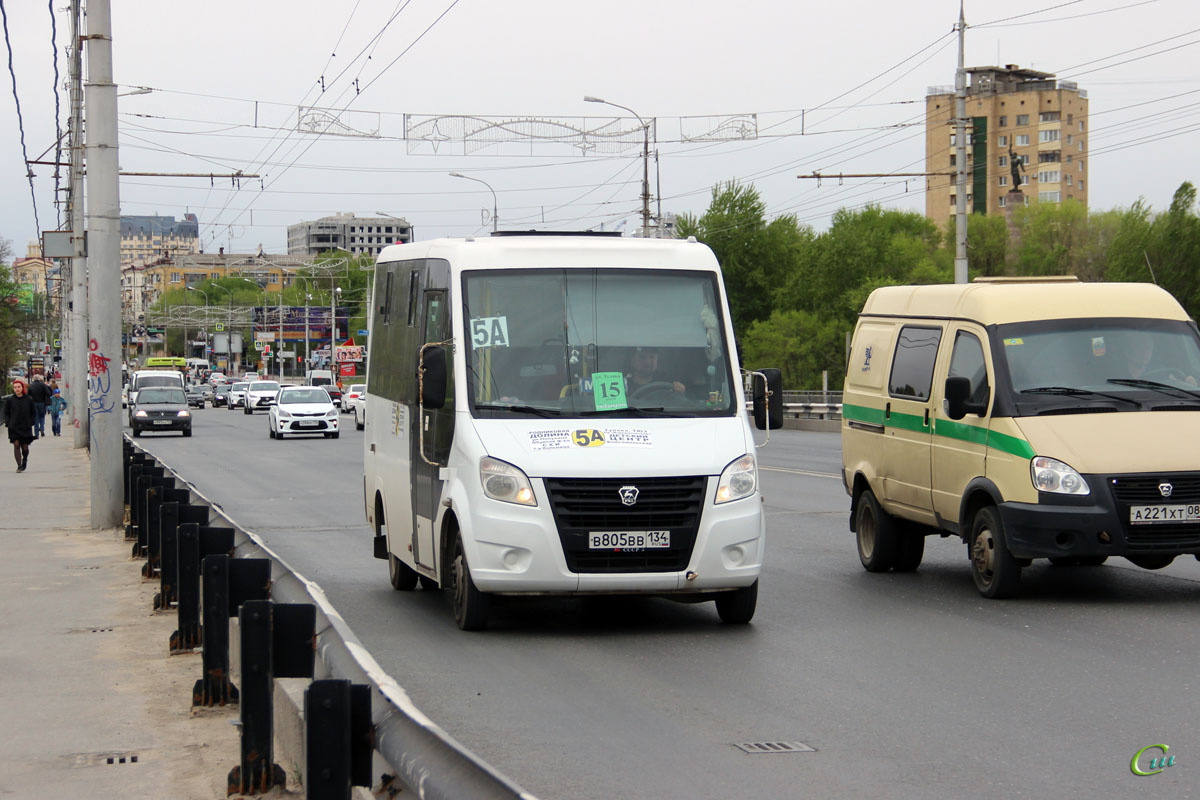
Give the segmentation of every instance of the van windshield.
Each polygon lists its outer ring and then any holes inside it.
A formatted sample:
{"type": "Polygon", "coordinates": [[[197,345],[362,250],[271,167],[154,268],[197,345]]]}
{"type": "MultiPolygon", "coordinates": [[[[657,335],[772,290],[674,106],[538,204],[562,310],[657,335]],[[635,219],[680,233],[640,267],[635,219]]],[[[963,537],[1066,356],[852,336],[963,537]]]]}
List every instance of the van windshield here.
{"type": "Polygon", "coordinates": [[[541,415],[618,417],[636,415],[731,416],[736,409],[716,275],[706,272],[655,270],[571,268],[464,272],[465,355],[471,406],[475,416],[541,415]]]}
{"type": "Polygon", "coordinates": [[[1200,338],[1192,322],[1138,319],[1073,319],[999,325],[994,341],[1010,377],[1014,401],[1021,415],[1086,409],[1093,406],[1104,406],[1103,410],[1132,411],[1181,405],[1200,407],[1200,338]]]}

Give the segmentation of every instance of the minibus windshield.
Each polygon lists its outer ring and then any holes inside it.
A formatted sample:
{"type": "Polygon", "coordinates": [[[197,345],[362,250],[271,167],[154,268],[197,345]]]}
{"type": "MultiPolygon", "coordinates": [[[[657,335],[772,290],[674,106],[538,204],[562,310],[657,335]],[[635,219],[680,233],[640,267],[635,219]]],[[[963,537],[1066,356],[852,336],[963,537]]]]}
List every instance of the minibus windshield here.
{"type": "Polygon", "coordinates": [[[568,268],[564,269],[484,270],[464,272],[465,356],[472,412],[479,417],[586,416],[733,416],[735,399],[716,277],[713,273],[669,270],[568,268]]]}
{"type": "Polygon", "coordinates": [[[1135,411],[1180,401],[1193,405],[1200,401],[1200,338],[1194,325],[1185,321],[1124,319],[1049,320],[1001,325],[994,341],[1009,375],[1014,400],[1021,414],[1039,414],[1069,406],[1112,406],[1103,410],[1135,411]]]}

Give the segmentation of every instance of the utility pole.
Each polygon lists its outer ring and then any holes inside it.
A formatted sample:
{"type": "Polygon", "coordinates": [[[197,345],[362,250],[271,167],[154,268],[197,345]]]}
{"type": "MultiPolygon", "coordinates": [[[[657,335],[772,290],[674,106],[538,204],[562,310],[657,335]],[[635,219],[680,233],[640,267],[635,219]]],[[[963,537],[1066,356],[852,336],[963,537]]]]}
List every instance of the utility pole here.
{"type": "Polygon", "coordinates": [[[87,448],[89,440],[89,418],[86,401],[88,390],[86,363],[88,304],[84,230],[82,53],[83,41],[80,30],[81,16],[81,0],[70,0],[72,50],[69,68],[70,133],[69,138],[69,211],[73,254],[70,260],[71,278],[68,307],[68,327],[64,350],[67,362],[66,385],[73,432],[72,444],[75,449],[87,448]]]}
{"type": "Polygon", "coordinates": [[[966,141],[967,135],[965,49],[965,30],[966,26],[962,0],[960,0],[960,18],[957,26],[958,36],[958,56],[955,83],[956,206],[956,250],[954,272],[955,284],[968,283],[967,232],[968,221],[967,210],[967,156],[966,141]]]}
{"type": "Polygon", "coordinates": [[[111,0],[89,0],[87,19],[88,64],[85,97],[88,120],[87,151],[88,263],[91,333],[88,342],[89,407],[90,423],[91,522],[94,529],[118,528],[123,518],[122,479],[121,381],[120,364],[120,222],[116,85],[112,73],[111,0]]]}

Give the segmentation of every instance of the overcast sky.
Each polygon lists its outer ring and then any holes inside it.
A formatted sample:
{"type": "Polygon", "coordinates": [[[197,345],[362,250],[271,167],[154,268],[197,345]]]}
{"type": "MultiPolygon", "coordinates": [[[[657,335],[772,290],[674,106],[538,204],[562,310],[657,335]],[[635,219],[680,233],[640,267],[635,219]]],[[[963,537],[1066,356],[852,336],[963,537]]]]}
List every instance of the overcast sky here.
{"type": "MultiPolygon", "coordinates": [[[[642,157],[634,118],[623,110],[582,101],[597,95],[657,121],[657,164],[651,163],[651,190],[666,212],[703,212],[716,183],[734,179],[757,186],[771,214],[790,213],[821,231],[837,209],[871,203],[924,212],[923,180],[808,181],[795,176],[814,172],[911,172],[923,170],[923,108],[927,88],[955,82],[957,0],[851,0],[839,3],[786,3],[779,0],[615,0],[593,4],[547,0],[113,0],[114,74],[122,93],[149,86],[154,91],[119,98],[120,168],[132,172],[258,174],[233,186],[228,178],[125,177],[120,184],[122,214],[198,215],[204,250],[286,252],[286,225],[338,212],[403,216],[421,239],[487,232],[494,197],[483,184],[449,176],[456,171],[484,180],[495,190],[501,228],[581,229],[640,226],[642,157]],[[441,115],[544,120],[590,130],[612,121],[631,133],[614,153],[548,140],[480,147],[455,141],[452,119],[434,129],[451,137],[438,143],[405,141],[406,114],[410,121],[441,115]],[[343,123],[372,137],[317,136],[296,131],[300,106],[340,110],[343,123]],[[682,141],[735,115],[757,115],[757,138],[751,141],[682,141]]],[[[1089,193],[1092,210],[1128,206],[1140,198],[1161,211],[1183,180],[1200,181],[1200,5],[1193,0],[1012,0],[1002,3],[967,0],[966,65],[1018,64],[1076,81],[1090,96],[1089,193]]],[[[28,159],[53,160],[56,128],[51,6],[57,26],[60,128],[66,131],[67,0],[6,2],[5,7],[21,120],[10,91],[0,92],[1,236],[11,241],[18,256],[36,236],[34,198],[42,230],[59,227],[53,166],[36,166],[32,197],[24,172],[19,121],[28,159]]],[[[548,123],[539,133],[564,131],[548,123]]]]}

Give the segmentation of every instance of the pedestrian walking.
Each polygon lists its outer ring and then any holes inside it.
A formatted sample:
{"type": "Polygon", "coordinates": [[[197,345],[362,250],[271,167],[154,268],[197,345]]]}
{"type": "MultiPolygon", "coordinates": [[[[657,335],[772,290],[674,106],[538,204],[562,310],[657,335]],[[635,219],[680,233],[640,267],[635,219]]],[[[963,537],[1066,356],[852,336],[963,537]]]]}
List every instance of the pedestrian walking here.
{"type": "Polygon", "coordinates": [[[45,417],[52,394],[50,389],[43,380],[41,374],[35,374],[33,381],[27,388],[27,393],[34,405],[33,434],[34,438],[45,435],[45,417]]]}
{"type": "Polygon", "coordinates": [[[57,437],[61,435],[61,415],[68,405],[67,401],[63,397],[59,388],[54,388],[50,403],[48,407],[51,418],[52,434],[57,437]]]}
{"type": "Polygon", "coordinates": [[[33,428],[35,413],[34,401],[26,392],[26,384],[24,378],[14,378],[13,383],[13,394],[5,397],[3,403],[3,413],[0,414],[8,428],[8,439],[12,445],[18,473],[24,472],[27,466],[30,443],[34,440],[33,428]]]}

